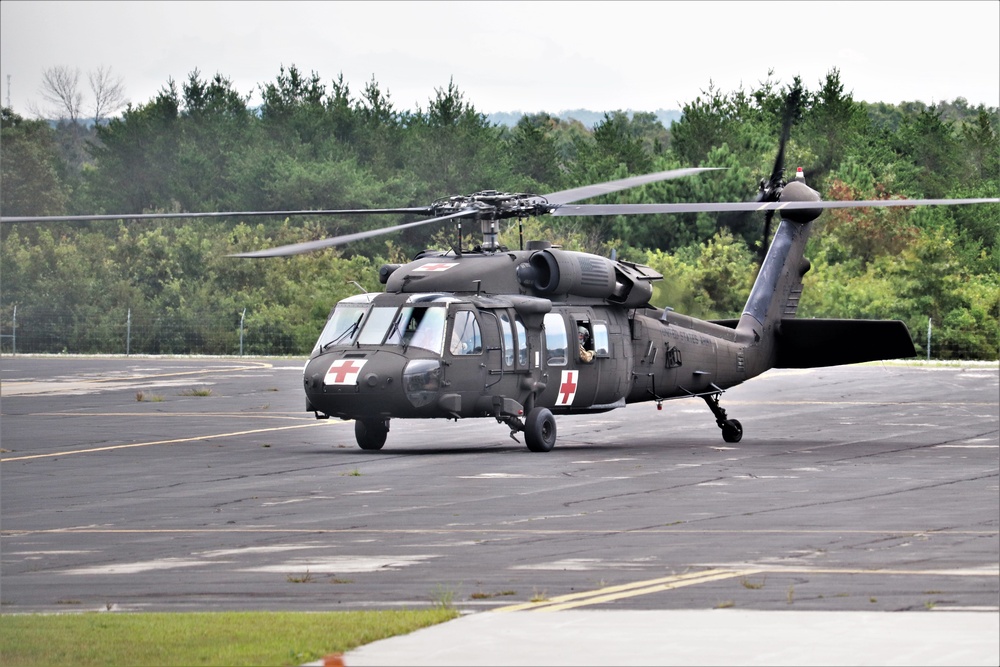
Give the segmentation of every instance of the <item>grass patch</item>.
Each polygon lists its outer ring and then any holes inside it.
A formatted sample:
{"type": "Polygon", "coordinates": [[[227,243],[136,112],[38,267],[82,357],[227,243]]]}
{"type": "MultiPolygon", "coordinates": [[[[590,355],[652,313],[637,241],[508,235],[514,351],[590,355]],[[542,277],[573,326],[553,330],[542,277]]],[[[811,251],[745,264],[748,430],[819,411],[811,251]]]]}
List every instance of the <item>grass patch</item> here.
{"type": "Polygon", "coordinates": [[[334,653],[342,653],[371,642],[408,632],[456,618],[458,611],[438,607],[424,610],[300,613],[284,612],[164,613],[96,613],[41,615],[0,615],[0,652],[5,666],[63,665],[117,667],[121,666],[244,665],[300,665],[334,653]]]}
{"type": "Polygon", "coordinates": [[[213,392],[211,388],[203,387],[198,388],[191,388],[181,391],[179,395],[184,396],[204,397],[213,395],[213,392]]]}

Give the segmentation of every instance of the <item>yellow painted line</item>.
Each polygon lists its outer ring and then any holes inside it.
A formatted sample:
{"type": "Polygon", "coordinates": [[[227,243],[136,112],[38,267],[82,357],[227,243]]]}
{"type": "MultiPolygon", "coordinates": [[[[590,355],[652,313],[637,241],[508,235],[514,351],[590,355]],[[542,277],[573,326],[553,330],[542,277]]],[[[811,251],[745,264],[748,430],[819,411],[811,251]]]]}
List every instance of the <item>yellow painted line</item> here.
{"type": "Polygon", "coordinates": [[[324,420],[313,423],[234,432],[146,442],[108,446],[77,450],[68,450],[59,452],[13,457],[6,457],[0,458],[0,462],[4,463],[8,462],[47,458],[111,451],[123,449],[209,440],[255,434],[274,432],[324,425],[324,420]]]}
{"type": "Polygon", "coordinates": [[[686,586],[694,585],[741,576],[747,576],[759,573],[759,570],[752,570],[729,571],[723,571],[710,575],[691,579],[660,584],[630,591],[602,595],[573,603],[558,604],[544,607],[537,610],[544,612],[558,611],[587,605],[600,604],[626,598],[666,591],[686,586]]]}
{"type": "Polygon", "coordinates": [[[29,417],[102,417],[155,418],[159,417],[170,418],[184,417],[182,418],[202,417],[238,419],[277,419],[315,422],[315,418],[308,413],[298,412],[291,413],[283,412],[259,411],[249,410],[245,412],[226,412],[222,413],[204,412],[123,412],[94,413],[84,412],[50,412],[18,414],[17,418],[29,417]]]}
{"type": "Polygon", "coordinates": [[[561,596],[542,601],[525,603],[497,608],[496,612],[534,611],[541,612],[553,612],[590,605],[601,604],[627,598],[672,590],[677,588],[756,574],[814,574],[858,575],[961,576],[1000,577],[1000,566],[996,569],[918,570],[879,569],[875,570],[845,568],[841,569],[831,568],[785,567],[765,568],[731,569],[710,569],[705,571],[631,583],[561,596]]]}
{"type": "Polygon", "coordinates": [[[758,570],[746,570],[742,571],[711,569],[702,572],[690,573],[602,588],[592,591],[564,595],[542,601],[525,603],[498,608],[493,611],[508,612],[527,610],[534,611],[553,611],[600,603],[628,597],[632,597],[715,580],[756,573],[758,570]]]}

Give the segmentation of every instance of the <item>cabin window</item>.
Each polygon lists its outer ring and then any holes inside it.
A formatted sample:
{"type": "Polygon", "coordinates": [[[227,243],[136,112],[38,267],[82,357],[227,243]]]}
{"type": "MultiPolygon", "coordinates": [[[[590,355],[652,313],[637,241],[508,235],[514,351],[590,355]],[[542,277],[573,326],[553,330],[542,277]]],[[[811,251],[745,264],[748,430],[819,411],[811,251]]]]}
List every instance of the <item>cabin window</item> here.
{"type": "Polygon", "coordinates": [[[592,326],[593,336],[593,348],[597,357],[607,357],[610,353],[609,339],[607,325],[603,322],[593,322],[592,326]]]}
{"type": "Polygon", "coordinates": [[[543,325],[545,332],[545,354],[546,364],[550,366],[564,366],[567,362],[567,336],[565,323],[561,315],[554,313],[544,315],[543,325]]]}
{"type": "Polygon", "coordinates": [[[454,355],[477,355],[482,353],[483,348],[481,330],[475,315],[469,311],[456,311],[454,319],[450,347],[450,352],[454,355]]]}

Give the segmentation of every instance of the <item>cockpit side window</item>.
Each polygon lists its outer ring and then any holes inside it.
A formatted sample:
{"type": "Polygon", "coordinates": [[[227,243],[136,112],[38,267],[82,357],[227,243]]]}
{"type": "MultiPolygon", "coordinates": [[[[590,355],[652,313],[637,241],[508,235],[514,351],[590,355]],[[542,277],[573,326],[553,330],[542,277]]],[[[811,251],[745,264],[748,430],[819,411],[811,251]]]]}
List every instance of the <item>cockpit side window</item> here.
{"type": "Polygon", "coordinates": [[[475,355],[482,354],[483,348],[481,329],[473,312],[465,310],[455,312],[449,351],[454,355],[475,355]]]}
{"type": "Polygon", "coordinates": [[[513,366],[515,353],[513,333],[510,319],[507,313],[499,313],[499,320],[501,325],[504,357],[504,365],[509,367],[513,366]]]}
{"type": "Polygon", "coordinates": [[[518,350],[518,365],[523,368],[527,367],[529,357],[526,330],[524,324],[519,316],[515,316],[515,329],[517,338],[518,350]]]}

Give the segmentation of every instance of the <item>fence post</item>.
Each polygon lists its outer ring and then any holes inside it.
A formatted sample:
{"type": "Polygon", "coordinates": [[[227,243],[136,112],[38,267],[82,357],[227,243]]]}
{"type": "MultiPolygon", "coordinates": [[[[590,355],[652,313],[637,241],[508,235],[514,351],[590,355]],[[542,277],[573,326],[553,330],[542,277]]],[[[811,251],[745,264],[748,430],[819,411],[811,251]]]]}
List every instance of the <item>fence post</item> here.
{"type": "Polygon", "coordinates": [[[931,357],[931,349],[932,327],[932,318],[930,317],[928,318],[927,337],[927,361],[930,361],[931,357]]]}
{"type": "Polygon", "coordinates": [[[127,330],[126,353],[126,357],[130,356],[130,349],[131,327],[131,309],[129,308],[127,312],[127,330]]]}
{"type": "Polygon", "coordinates": [[[244,321],[246,312],[246,308],[244,308],[241,315],[240,324],[240,335],[239,352],[239,356],[242,357],[244,348],[244,321]]]}
{"type": "Polygon", "coordinates": [[[16,315],[17,305],[15,304],[13,309],[12,328],[12,356],[16,355],[16,336],[17,322],[16,315]]]}

